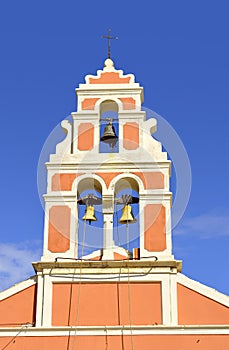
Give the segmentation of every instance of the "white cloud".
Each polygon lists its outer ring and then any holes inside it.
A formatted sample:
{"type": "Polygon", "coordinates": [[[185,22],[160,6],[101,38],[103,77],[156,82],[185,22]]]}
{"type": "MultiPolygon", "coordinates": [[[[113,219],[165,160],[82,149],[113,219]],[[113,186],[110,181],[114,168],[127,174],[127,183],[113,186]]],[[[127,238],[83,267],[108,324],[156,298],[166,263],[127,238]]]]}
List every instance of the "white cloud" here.
{"type": "Polygon", "coordinates": [[[38,241],[25,241],[18,244],[10,243],[0,243],[0,290],[6,289],[14,284],[23,280],[35,274],[31,263],[35,261],[39,261],[42,253],[42,242],[38,241]]]}
{"type": "Polygon", "coordinates": [[[183,219],[183,220],[174,230],[174,235],[198,235],[199,238],[206,239],[214,237],[229,235],[229,212],[225,212],[225,210],[220,211],[222,212],[216,211],[207,213],[197,216],[190,218],[183,219]]]}

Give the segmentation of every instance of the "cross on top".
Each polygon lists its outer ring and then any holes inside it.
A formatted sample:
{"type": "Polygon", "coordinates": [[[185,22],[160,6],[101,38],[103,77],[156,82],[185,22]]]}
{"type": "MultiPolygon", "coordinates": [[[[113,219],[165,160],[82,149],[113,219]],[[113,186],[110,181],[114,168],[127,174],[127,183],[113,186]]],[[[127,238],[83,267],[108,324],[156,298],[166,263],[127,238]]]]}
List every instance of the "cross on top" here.
{"type": "Polygon", "coordinates": [[[117,41],[118,37],[116,36],[112,36],[110,35],[111,31],[111,29],[108,29],[108,35],[104,36],[101,37],[104,38],[108,40],[108,57],[110,60],[110,51],[111,43],[111,39],[116,39],[117,41]]]}

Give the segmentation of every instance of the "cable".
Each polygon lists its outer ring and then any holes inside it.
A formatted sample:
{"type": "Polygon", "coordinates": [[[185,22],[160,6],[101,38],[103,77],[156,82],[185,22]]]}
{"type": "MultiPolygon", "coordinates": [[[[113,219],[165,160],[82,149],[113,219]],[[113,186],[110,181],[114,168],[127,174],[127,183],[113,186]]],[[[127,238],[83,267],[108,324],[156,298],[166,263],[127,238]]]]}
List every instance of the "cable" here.
{"type": "MultiPolygon", "coordinates": [[[[120,282],[121,272],[121,268],[120,266],[119,273],[119,279],[117,283],[117,296],[118,312],[118,322],[119,326],[121,326],[121,322],[120,309],[120,293],[119,288],[120,282]]],[[[122,350],[124,350],[124,344],[123,329],[121,333],[121,338],[122,350]]]]}
{"type": "Polygon", "coordinates": [[[5,350],[17,337],[23,330],[32,325],[34,324],[27,323],[27,324],[22,325],[21,328],[17,334],[13,337],[12,338],[6,345],[1,348],[1,350],[5,350]]]}
{"type": "MultiPolygon", "coordinates": [[[[80,269],[79,281],[78,288],[78,294],[77,305],[76,314],[75,325],[75,329],[74,333],[73,340],[72,350],[76,349],[75,348],[76,342],[77,328],[79,316],[80,297],[81,290],[82,274],[82,262],[81,260],[80,269]]],[[[83,238],[82,241],[82,258],[84,253],[84,248],[86,233],[86,219],[84,222],[83,238]]]]}
{"type": "Polygon", "coordinates": [[[116,230],[118,242],[118,246],[120,246],[120,239],[119,232],[118,217],[117,205],[115,202],[115,209],[116,223],[116,230]]]}
{"type": "Polygon", "coordinates": [[[131,338],[131,346],[132,350],[134,350],[133,331],[132,333],[132,316],[131,303],[130,286],[130,280],[129,269],[129,265],[128,267],[128,299],[129,315],[130,326],[131,338]]]}
{"type": "Polygon", "coordinates": [[[105,327],[105,350],[108,350],[108,337],[106,325],[105,327]]]}
{"type": "MultiPolygon", "coordinates": [[[[81,276],[81,279],[84,280],[105,280],[115,279],[118,277],[116,276],[106,276],[105,278],[101,278],[100,276],[100,278],[84,277],[81,276]]],[[[152,269],[152,267],[151,267],[148,272],[140,274],[131,274],[133,278],[134,277],[143,277],[148,275],[152,269]]],[[[70,278],[72,278],[72,275],[69,276],[65,275],[66,276],[62,275],[56,275],[58,274],[54,275],[53,276],[53,277],[70,278]]],[[[124,276],[120,276],[120,278],[125,278],[129,276],[127,275],[122,275],[124,276]]]]}
{"type": "Polygon", "coordinates": [[[127,245],[128,257],[130,254],[130,249],[129,234],[129,228],[128,221],[127,219],[126,226],[126,235],[127,245]]]}
{"type": "MultiPolygon", "coordinates": [[[[158,261],[158,258],[155,256],[144,256],[146,257],[141,257],[141,259],[134,258],[118,259],[115,260],[116,262],[131,261],[136,261],[136,260],[138,261],[144,259],[154,258],[155,260],[153,261],[158,261]]],[[[88,259],[77,258],[63,257],[56,257],[55,260],[55,262],[58,262],[58,259],[69,260],[79,261],[90,262],[95,262],[94,260],[88,259]]],[[[108,260],[104,260],[107,262],[110,262],[115,261],[111,259],[108,260]]]]}

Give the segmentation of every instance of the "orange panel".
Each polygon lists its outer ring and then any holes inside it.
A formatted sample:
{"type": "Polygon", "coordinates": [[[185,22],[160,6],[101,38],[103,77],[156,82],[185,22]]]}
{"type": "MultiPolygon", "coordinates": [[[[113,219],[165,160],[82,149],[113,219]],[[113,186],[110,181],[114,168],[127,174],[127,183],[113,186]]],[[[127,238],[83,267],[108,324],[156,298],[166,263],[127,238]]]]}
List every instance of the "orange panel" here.
{"type": "Polygon", "coordinates": [[[132,284],[128,287],[127,283],[115,284],[117,283],[75,284],[53,284],[53,304],[52,323],[54,326],[75,325],[77,320],[77,325],[109,325],[130,324],[129,305],[130,300],[132,319],[133,324],[150,324],[161,323],[161,290],[160,283],[136,283],[132,284]],[[80,298],[79,295],[79,288],[80,290],[80,298]]]}
{"type": "Polygon", "coordinates": [[[138,124],[134,122],[129,122],[131,123],[125,123],[123,126],[123,147],[128,150],[134,150],[138,148],[139,146],[139,126],[138,124]]]}
{"type": "Polygon", "coordinates": [[[135,172],[134,174],[140,177],[143,182],[145,189],[163,189],[164,187],[164,174],[160,172],[135,172]]]}
{"type": "Polygon", "coordinates": [[[94,110],[94,109],[96,102],[100,99],[98,98],[85,98],[82,102],[82,110],[94,110]]]}
{"type": "MultiPolygon", "coordinates": [[[[145,173],[139,172],[133,172],[133,174],[134,174],[140,178],[143,182],[145,189],[153,189],[164,188],[164,177],[163,173],[159,172],[143,172],[145,173]]],[[[95,174],[103,178],[107,186],[108,187],[113,179],[114,178],[120,174],[122,173],[118,172],[109,172],[111,173],[103,172],[98,172],[95,174]]]]}
{"type": "Polygon", "coordinates": [[[0,302],[0,327],[7,327],[11,326],[14,327],[22,324],[35,322],[35,312],[36,302],[35,298],[36,292],[36,285],[27,288],[1,301],[0,302]]]}
{"type": "Polygon", "coordinates": [[[66,252],[70,247],[70,221],[71,209],[67,206],[54,206],[50,209],[49,214],[49,226],[48,247],[49,251],[54,252],[66,252]]]}
{"type": "Polygon", "coordinates": [[[81,123],[78,128],[78,149],[82,151],[89,150],[93,149],[94,145],[94,127],[92,123],[81,123]]]}
{"type": "Polygon", "coordinates": [[[194,325],[198,324],[203,325],[210,325],[208,324],[216,325],[229,324],[229,308],[221,304],[186,287],[180,284],[177,284],[178,300],[178,320],[179,324],[194,325]]]}
{"type": "Polygon", "coordinates": [[[83,174],[70,174],[66,173],[68,174],[54,174],[52,177],[52,191],[71,191],[72,187],[72,184],[76,177],[83,174]]]}
{"type": "Polygon", "coordinates": [[[0,346],[2,350],[8,343],[12,343],[6,349],[23,350],[48,350],[52,349],[59,350],[67,349],[81,350],[79,349],[88,350],[123,350],[140,350],[144,349],[148,350],[155,349],[166,350],[164,349],[179,350],[213,350],[217,349],[221,350],[225,350],[229,349],[229,335],[218,335],[210,334],[204,335],[200,334],[192,335],[171,335],[167,334],[163,335],[158,334],[138,335],[131,337],[130,335],[121,337],[122,336],[107,336],[104,330],[104,336],[79,336],[76,331],[76,336],[59,336],[47,337],[49,336],[34,337],[26,336],[28,337],[19,336],[12,341],[12,337],[0,337],[0,346]]]}
{"type": "Polygon", "coordinates": [[[121,74],[118,72],[104,72],[106,73],[101,73],[101,74],[100,78],[96,78],[92,77],[89,78],[89,84],[126,84],[130,83],[130,77],[122,77],[118,76],[121,74]]]}
{"type": "Polygon", "coordinates": [[[144,224],[145,228],[144,237],[144,248],[149,251],[162,251],[166,249],[166,238],[165,227],[166,221],[165,212],[165,208],[163,205],[159,204],[149,204],[145,206],[144,211],[144,224]]]}
{"type": "Polygon", "coordinates": [[[126,110],[131,110],[135,109],[136,101],[131,97],[127,98],[120,98],[120,99],[123,104],[123,109],[126,110]]]}
{"type": "Polygon", "coordinates": [[[120,174],[122,173],[118,172],[109,172],[111,173],[105,172],[99,172],[95,173],[95,174],[101,177],[105,182],[108,188],[109,187],[110,183],[113,179],[115,177],[120,174]]]}

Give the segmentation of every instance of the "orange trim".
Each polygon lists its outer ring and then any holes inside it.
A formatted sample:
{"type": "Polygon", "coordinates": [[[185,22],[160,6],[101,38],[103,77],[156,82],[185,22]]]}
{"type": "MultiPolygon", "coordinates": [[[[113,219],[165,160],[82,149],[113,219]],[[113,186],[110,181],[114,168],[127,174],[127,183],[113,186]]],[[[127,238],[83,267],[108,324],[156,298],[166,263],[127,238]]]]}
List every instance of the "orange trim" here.
{"type": "Polygon", "coordinates": [[[123,126],[123,147],[128,150],[134,150],[138,148],[139,146],[139,126],[138,124],[134,122],[129,122],[131,123],[125,123],[123,126]]]}
{"type": "Polygon", "coordinates": [[[131,97],[127,98],[119,98],[123,104],[123,109],[126,110],[132,110],[136,108],[136,103],[135,99],[134,99],[131,97]]]}
{"type": "Polygon", "coordinates": [[[84,151],[93,149],[94,145],[94,127],[92,123],[81,123],[78,127],[78,149],[82,151],[84,151]]]}
{"type": "Polygon", "coordinates": [[[202,325],[221,325],[229,323],[229,307],[223,305],[207,297],[180,284],[177,284],[178,302],[178,324],[182,324],[191,325],[195,324],[202,325]]]}
{"type": "Polygon", "coordinates": [[[165,212],[165,208],[163,205],[159,204],[149,204],[145,206],[144,211],[144,224],[145,228],[144,239],[144,248],[149,251],[164,251],[166,248],[166,238],[165,227],[166,221],[165,212]]]}
{"type": "Polygon", "coordinates": [[[85,98],[82,102],[82,110],[94,110],[96,102],[100,99],[98,98],[85,98]]]}
{"type": "Polygon", "coordinates": [[[131,77],[120,77],[120,73],[118,72],[102,72],[100,77],[99,78],[91,77],[89,79],[89,84],[126,84],[130,83],[130,81],[131,77]]]}
{"type": "Polygon", "coordinates": [[[50,208],[49,213],[49,227],[48,244],[48,250],[54,253],[59,252],[65,252],[70,249],[70,221],[71,209],[67,206],[54,206],[50,208]]]}

